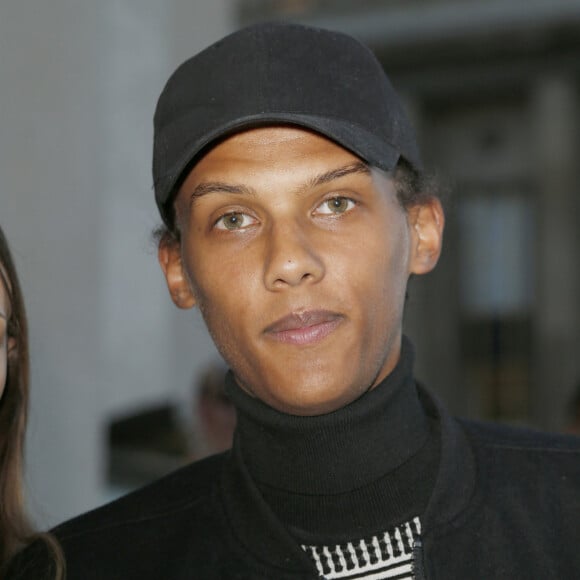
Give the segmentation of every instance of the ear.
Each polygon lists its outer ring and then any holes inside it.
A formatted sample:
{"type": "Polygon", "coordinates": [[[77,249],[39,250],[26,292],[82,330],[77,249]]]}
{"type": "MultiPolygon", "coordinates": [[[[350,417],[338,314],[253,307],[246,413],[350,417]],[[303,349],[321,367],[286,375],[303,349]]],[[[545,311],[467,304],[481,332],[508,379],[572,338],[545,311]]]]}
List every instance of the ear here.
{"type": "Polygon", "coordinates": [[[158,259],[162,270],[165,276],[167,285],[172,299],[176,306],[183,309],[188,309],[195,306],[196,301],[191,289],[188,279],[184,270],[181,255],[181,249],[179,241],[166,236],[160,240],[158,248],[158,259]]]}
{"type": "Polygon", "coordinates": [[[434,197],[424,202],[411,207],[407,211],[412,241],[409,269],[409,274],[424,274],[433,270],[437,263],[441,253],[445,218],[443,209],[439,200],[434,197]]]}

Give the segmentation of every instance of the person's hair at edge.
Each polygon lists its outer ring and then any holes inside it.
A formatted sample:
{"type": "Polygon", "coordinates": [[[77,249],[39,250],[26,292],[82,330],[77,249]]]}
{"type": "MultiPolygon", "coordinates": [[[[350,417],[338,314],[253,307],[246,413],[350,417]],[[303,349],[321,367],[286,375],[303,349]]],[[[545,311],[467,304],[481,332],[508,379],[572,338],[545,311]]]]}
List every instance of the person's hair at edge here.
{"type": "Polygon", "coordinates": [[[12,555],[31,542],[39,539],[51,554],[53,563],[51,578],[62,580],[65,576],[65,567],[63,554],[55,538],[47,533],[34,533],[25,512],[23,494],[23,451],[28,409],[29,389],[29,357],[27,324],[23,298],[11,253],[4,233],[0,227],[0,283],[8,298],[9,308],[7,326],[7,336],[15,340],[15,347],[9,350],[7,360],[7,370],[5,388],[0,400],[0,577],[12,555]]]}

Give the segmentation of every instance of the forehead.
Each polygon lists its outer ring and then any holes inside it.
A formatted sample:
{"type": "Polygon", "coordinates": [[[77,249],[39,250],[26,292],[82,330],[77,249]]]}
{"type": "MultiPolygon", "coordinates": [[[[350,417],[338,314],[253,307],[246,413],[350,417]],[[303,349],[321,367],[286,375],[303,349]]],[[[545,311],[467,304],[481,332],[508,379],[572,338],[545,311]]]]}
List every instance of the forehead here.
{"type": "Polygon", "coordinates": [[[324,136],[306,129],[290,126],[274,126],[250,129],[234,134],[213,145],[196,163],[186,177],[182,186],[209,175],[234,173],[241,169],[246,169],[249,177],[267,173],[292,173],[300,168],[310,171],[322,170],[330,165],[338,166],[361,161],[357,156],[324,136]]]}
{"type": "Polygon", "coordinates": [[[245,129],[237,132],[216,142],[212,149],[224,144],[228,144],[234,146],[241,144],[251,143],[256,145],[265,143],[269,144],[286,143],[301,141],[316,143],[320,144],[324,143],[329,144],[341,150],[346,151],[342,146],[334,142],[326,136],[309,129],[303,127],[292,125],[268,125],[259,127],[245,129]]]}

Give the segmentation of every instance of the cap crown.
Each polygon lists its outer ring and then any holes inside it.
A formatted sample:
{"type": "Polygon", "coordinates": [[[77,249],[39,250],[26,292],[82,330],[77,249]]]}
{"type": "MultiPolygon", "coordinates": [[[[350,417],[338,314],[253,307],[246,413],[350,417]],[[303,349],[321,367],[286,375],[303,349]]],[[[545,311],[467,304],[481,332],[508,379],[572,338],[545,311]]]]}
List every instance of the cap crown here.
{"type": "Polygon", "coordinates": [[[401,156],[419,170],[421,162],[412,127],[390,82],[373,53],[357,40],[344,34],[295,24],[267,23],[242,29],[217,42],[182,64],[169,79],[159,99],[154,119],[154,140],[153,173],[156,200],[164,220],[169,223],[171,210],[168,206],[185,172],[205,148],[217,139],[246,128],[272,124],[295,124],[321,133],[354,153],[370,164],[386,170],[392,170],[401,156]]]}

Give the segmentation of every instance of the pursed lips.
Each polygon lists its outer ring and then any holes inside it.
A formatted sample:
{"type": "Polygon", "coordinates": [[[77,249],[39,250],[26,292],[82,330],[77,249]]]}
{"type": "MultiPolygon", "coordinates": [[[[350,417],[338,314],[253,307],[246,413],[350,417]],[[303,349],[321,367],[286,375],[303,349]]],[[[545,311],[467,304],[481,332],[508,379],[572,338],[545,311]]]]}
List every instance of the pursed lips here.
{"type": "Polygon", "coordinates": [[[344,319],[342,315],[335,312],[324,310],[312,310],[314,311],[295,312],[283,317],[267,327],[264,332],[268,337],[278,342],[297,345],[308,345],[316,343],[324,339],[330,334],[341,324],[344,319]]]}

